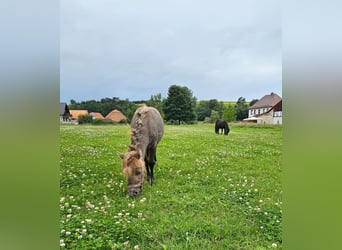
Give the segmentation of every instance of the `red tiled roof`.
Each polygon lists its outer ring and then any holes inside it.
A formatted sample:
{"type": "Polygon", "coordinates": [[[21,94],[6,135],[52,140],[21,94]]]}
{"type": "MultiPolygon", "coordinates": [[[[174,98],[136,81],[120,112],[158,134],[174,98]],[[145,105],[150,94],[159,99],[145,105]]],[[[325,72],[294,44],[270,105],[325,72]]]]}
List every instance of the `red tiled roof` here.
{"type": "Polygon", "coordinates": [[[112,110],[110,113],[106,115],[105,119],[109,119],[115,122],[118,122],[122,120],[126,120],[126,118],[119,110],[115,109],[116,110],[112,110]]]}
{"type": "Polygon", "coordinates": [[[77,119],[78,121],[78,117],[81,115],[86,115],[88,114],[88,110],[69,110],[71,115],[73,119],[77,119]]]}
{"type": "Polygon", "coordinates": [[[276,94],[272,92],[271,94],[267,95],[266,95],[260,99],[260,100],[250,107],[248,108],[250,109],[263,108],[268,107],[272,107],[278,103],[278,102],[282,100],[283,99],[276,94]]]}
{"type": "Polygon", "coordinates": [[[92,112],[89,114],[98,119],[104,119],[103,115],[101,113],[97,112],[92,112]]]}

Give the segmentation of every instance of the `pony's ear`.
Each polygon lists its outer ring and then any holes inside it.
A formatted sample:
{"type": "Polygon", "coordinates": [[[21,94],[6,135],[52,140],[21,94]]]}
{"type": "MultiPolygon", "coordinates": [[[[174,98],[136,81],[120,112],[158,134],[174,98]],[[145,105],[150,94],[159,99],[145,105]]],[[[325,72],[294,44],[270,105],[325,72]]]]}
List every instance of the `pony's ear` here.
{"type": "Polygon", "coordinates": [[[141,154],[140,150],[138,151],[133,151],[132,155],[131,156],[136,158],[139,159],[141,154]]]}
{"type": "Polygon", "coordinates": [[[119,153],[118,156],[122,159],[124,159],[124,154],[123,153],[119,153]]]}
{"type": "Polygon", "coordinates": [[[130,146],[129,144],[129,150],[132,151],[136,150],[136,147],[135,146],[131,144],[130,146]]]}

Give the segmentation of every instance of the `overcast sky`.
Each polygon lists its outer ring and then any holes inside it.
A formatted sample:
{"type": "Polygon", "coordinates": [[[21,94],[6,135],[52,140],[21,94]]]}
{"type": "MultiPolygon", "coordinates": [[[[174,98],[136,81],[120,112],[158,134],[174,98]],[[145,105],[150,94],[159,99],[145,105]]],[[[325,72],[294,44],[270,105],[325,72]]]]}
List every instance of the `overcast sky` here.
{"type": "Polygon", "coordinates": [[[152,94],[160,93],[166,99],[169,86],[175,84],[188,87],[199,100],[217,99],[234,101],[243,96],[248,101],[259,98],[272,92],[282,95],[281,15],[280,1],[270,0],[243,0],[239,1],[221,0],[202,1],[196,0],[174,0],[170,1],[154,0],[62,0],[60,6],[60,100],[69,103],[71,98],[77,101],[116,97],[132,100],[148,100],[152,94]]]}

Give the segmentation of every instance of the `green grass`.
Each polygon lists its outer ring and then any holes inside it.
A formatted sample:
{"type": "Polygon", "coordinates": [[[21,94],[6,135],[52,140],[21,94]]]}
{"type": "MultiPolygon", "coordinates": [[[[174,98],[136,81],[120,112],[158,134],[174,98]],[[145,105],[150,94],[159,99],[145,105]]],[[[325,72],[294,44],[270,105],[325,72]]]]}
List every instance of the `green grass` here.
{"type": "Polygon", "coordinates": [[[277,249],[282,249],[282,193],[281,189],[282,127],[276,126],[243,126],[232,124],[229,136],[215,135],[213,125],[198,125],[184,126],[165,126],[165,134],[157,150],[158,165],[155,166],[155,185],[150,187],[146,181],[142,193],[136,198],[128,198],[126,181],[121,172],[121,163],[117,153],[126,151],[130,140],[128,126],[61,126],[60,131],[60,231],[61,245],[68,249],[188,249],[271,249],[273,243],[277,244],[277,249]]]}

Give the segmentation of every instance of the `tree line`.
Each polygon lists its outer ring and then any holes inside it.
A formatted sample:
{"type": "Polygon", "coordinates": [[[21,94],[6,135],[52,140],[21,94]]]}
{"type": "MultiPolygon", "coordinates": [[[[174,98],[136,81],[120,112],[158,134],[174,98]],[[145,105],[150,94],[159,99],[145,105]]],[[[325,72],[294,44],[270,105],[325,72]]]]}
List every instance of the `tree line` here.
{"type": "Polygon", "coordinates": [[[240,121],[248,117],[248,107],[252,105],[259,100],[254,98],[251,102],[247,103],[245,97],[240,97],[235,104],[224,104],[224,102],[216,99],[198,101],[196,97],[194,97],[192,92],[188,87],[176,85],[171,85],[168,90],[168,97],[163,99],[160,93],[151,96],[149,100],[133,101],[129,101],[128,99],[122,100],[116,97],[110,98],[102,98],[100,101],[92,100],[78,102],[75,100],[70,100],[69,109],[76,110],[86,109],[90,112],[99,112],[104,116],[114,109],[118,109],[129,119],[132,117],[135,111],[142,103],[157,108],[165,120],[170,124],[179,124],[184,123],[188,124],[195,123],[198,121],[209,122],[209,123],[214,122],[218,119],[223,119],[229,122],[236,121],[240,121]]]}

